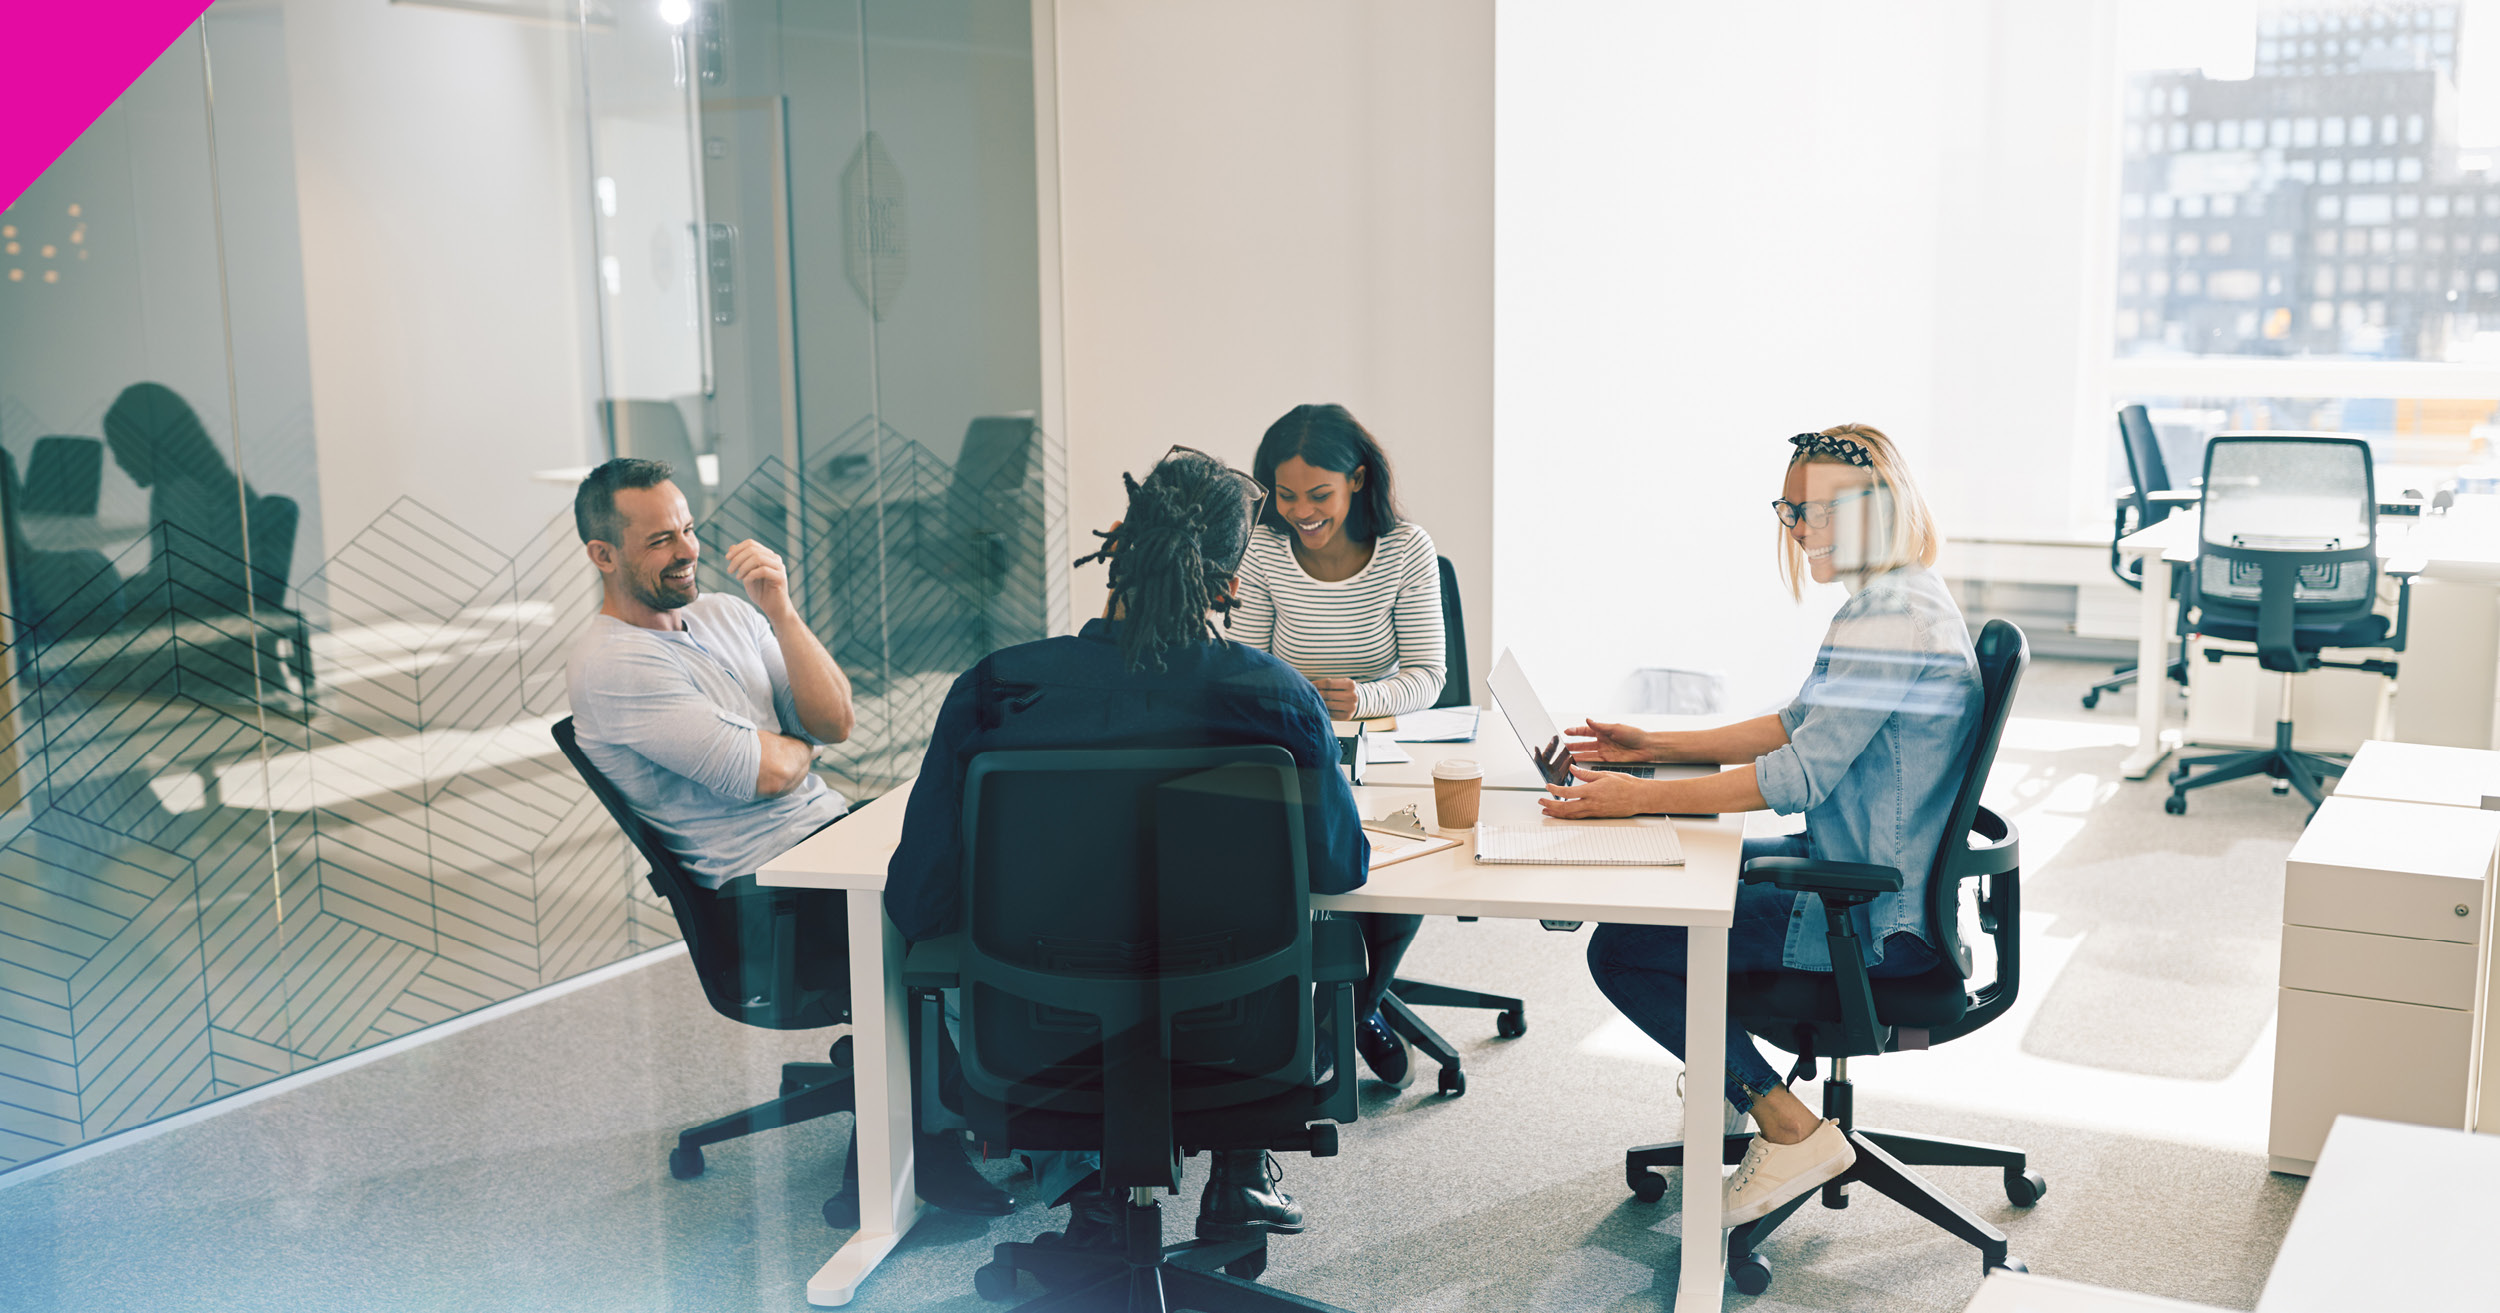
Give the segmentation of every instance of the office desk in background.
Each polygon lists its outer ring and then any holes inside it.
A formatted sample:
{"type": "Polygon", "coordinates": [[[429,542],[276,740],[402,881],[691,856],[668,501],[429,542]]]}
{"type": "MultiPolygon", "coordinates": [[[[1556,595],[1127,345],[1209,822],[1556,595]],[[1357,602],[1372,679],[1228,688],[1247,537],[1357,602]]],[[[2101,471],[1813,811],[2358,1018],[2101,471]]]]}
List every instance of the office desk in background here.
{"type": "MultiPolygon", "coordinates": [[[[2379,518],[2379,555],[2389,567],[2419,570],[2414,585],[2407,650],[2396,657],[2401,669],[2393,735],[2400,741],[2480,748],[2493,748],[2494,711],[2500,696],[2500,507],[2475,497],[2447,516],[2379,518]]],[[[2166,670],[2177,610],[2162,574],[2192,568],[2200,555],[2198,517],[2191,508],[2119,540],[2116,548],[2124,559],[2145,561],[2147,586],[2139,593],[2138,670],[2166,670]]],[[[2138,744],[2122,764],[2127,779],[2142,779],[2150,774],[2180,741],[2163,728],[2164,697],[2144,696],[2138,685],[2138,744]]],[[[2200,663],[2190,671],[2191,699],[2198,679],[2217,667],[2200,663]]],[[[2273,709],[2270,700],[2264,709],[2269,724],[2273,709]]]]}
{"type": "Polygon", "coordinates": [[[2500,1233],[2500,1195],[2491,1185],[2500,1175],[2500,1138],[2345,1116],[2334,1123],[2256,1306],[2256,1313],[2357,1313],[2362,1310],[2483,1311],[2500,1307],[2500,1291],[2488,1258],[2492,1239],[2500,1233]]]}
{"type": "MultiPolygon", "coordinates": [[[[763,867],[758,882],[770,886],[844,889],[850,914],[854,1050],[863,1193],[861,1229],[831,1257],[807,1285],[811,1304],[841,1305],[921,1216],[914,1186],[904,997],[900,975],[903,944],[883,913],[882,891],[910,790],[908,784],[870,802],[763,867]]],[[[1705,1019],[1725,1016],[1727,932],[1732,916],[1744,816],[1733,814],[1717,819],[1675,821],[1686,862],[1682,867],[1476,866],[1469,843],[1380,869],[1360,891],[1313,898],[1314,907],[1426,914],[1687,925],[1693,929],[1687,1015],[1705,1019]]],[[[1725,1284],[1719,1215],[1721,1177],[1715,1172],[1684,1173],[1682,1222],[1686,1233],[1713,1237],[1709,1243],[1683,1245],[1676,1305],[1677,1313],[1712,1313],[1721,1308],[1725,1284]]],[[[1517,825],[1661,825],[1665,819],[1548,822],[1527,789],[1487,791],[1482,814],[1487,823],[1517,825]]],[[[1430,790],[1369,785],[1355,791],[1362,814],[1376,818],[1413,801],[1429,816],[1430,790]]],[[[1685,1125],[1711,1128],[1720,1122],[1718,1082],[1686,1081],[1685,1125]]],[[[1712,1071],[1724,1064],[1724,1026],[1693,1024],[1688,1065],[1712,1071]]],[[[1636,717],[1645,728],[1671,728],[1708,723],[1696,718],[1636,717]]],[[[1465,748],[1473,745],[1411,744],[1409,748],[1465,748]]]]}

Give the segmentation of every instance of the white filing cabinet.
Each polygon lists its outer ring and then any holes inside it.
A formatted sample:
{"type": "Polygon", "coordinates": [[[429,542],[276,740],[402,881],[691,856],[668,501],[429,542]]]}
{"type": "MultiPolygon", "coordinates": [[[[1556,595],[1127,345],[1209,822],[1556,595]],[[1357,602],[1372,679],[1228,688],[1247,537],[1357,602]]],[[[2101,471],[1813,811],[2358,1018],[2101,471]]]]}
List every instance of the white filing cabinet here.
{"type": "Polygon", "coordinates": [[[2363,797],[2500,810],[2500,752],[2474,748],[2373,740],[2362,744],[2332,792],[2338,797],[2363,797]]]}
{"type": "Polygon", "coordinates": [[[2478,1004],[2483,992],[2488,886],[2500,840],[2500,811],[2335,795],[2319,809],[2287,860],[2277,1042],[2269,1148],[2272,1169],[2307,1176],[2337,1114],[2462,1129],[2474,1124],[2478,1004]]]}

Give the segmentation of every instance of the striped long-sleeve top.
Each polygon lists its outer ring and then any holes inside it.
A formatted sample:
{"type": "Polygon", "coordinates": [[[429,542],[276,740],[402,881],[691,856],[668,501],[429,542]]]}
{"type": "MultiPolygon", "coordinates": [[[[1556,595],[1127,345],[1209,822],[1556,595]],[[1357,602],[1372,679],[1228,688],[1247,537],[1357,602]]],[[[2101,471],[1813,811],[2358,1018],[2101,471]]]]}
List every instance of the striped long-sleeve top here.
{"type": "Polygon", "coordinates": [[[1230,617],[1227,638],[1271,652],[1307,678],[1346,678],[1356,681],[1358,718],[1391,715],[1429,708],[1438,698],[1446,675],[1445,638],[1436,553],[1430,538],[1417,524],[1401,523],[1377,540],[1370,561],[1351,578],[1322,583],[1302,570],[1287,535],[1269,526],[1255,530],[1242,567],[1237,605],[1230,617]]]}

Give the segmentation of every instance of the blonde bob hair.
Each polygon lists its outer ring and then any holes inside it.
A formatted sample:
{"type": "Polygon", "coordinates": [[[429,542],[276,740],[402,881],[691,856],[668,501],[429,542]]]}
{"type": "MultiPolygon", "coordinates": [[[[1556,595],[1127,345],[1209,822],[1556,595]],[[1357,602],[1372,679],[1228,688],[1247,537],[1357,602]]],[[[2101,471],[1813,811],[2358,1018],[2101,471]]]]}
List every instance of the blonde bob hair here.
{"type": "MultiPolygon", "coordinates": [[[[1871,487],[1870,512],[1864,519],[1862,563],[1850,570],[1864,579],[1910,565],[1933,566],[1942,544],[1934,516],[1891,438],[1870,425],[1851,423],[1822,430],[1820,435],[1861,447],[1871,460],[1865,466],[1871,487]]],[[[1793,597],[1802,597],[1804,583],[1811,578],[1803,549],[1784,525],[1780,530],[1780,572],[1793,597]]],[[[1799,447],[1788,462],[1791,469],[1800,464],[1828,464],[1851,468],[1855,463],[1831,452],[1799,447]]]]}

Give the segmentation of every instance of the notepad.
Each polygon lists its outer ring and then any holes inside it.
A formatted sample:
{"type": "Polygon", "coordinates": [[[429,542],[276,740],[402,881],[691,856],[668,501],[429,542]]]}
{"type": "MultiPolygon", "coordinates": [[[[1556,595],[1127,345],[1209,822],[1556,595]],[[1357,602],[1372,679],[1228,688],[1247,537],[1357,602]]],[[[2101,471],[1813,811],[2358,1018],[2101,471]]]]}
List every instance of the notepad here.
{"type": "Polygon", "coordinates": [[[1531,828],[1480,827],[1476,836],[1475,861],[1485,864],[1649,866],[1682,865],[1684,860],[1672,823],[1640,826],[1543,826],[1531,828]]]}

